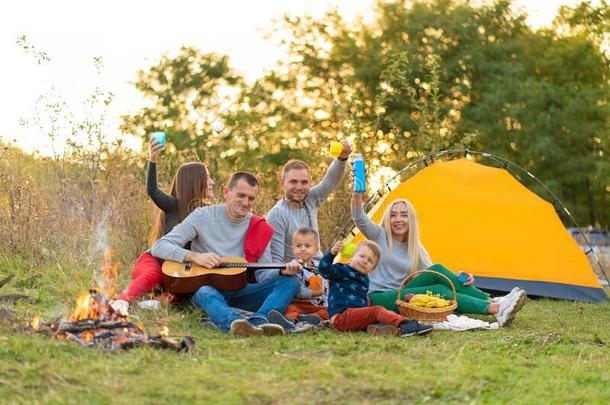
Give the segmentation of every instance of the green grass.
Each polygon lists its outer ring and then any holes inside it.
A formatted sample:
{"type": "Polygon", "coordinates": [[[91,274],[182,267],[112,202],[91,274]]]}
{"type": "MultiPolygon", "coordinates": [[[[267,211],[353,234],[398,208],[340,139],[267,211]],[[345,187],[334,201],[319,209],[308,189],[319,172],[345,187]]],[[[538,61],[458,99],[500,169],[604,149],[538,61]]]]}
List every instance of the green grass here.
{"type": "MultiPolygon", "coordinates": [[[[228,403],[403,403],[407,402],[496,403],[610,403],[610,303],[592,304],[530,299],[511,327],[500,330],[456,333],[438,332],[423,338],[377,338],[362,333],[342,334],[326,331],[317,334],[266,338],[237,339],[199,326],[197,312],[164,307],[158,311],[133,311],[151,333],[166,324],[173,335],[195,336],[197,346],[191,355],[147,348],[120,352],[108,352],[17,332],[9,325],[0,323],[0,402],[5,403],[228,403]]],[[[15,272],[15,280],[0,290],[0,294],[15,293],[28,294],[37,300],[33,303],[0,304],[15,311],[23,322],[39,312],[47,321],[59,317],[71,308],[78,292],[88,286],[90,272],[76,269],[38,268],[25,261],[0,255],[0,277],[15,272]]]]}

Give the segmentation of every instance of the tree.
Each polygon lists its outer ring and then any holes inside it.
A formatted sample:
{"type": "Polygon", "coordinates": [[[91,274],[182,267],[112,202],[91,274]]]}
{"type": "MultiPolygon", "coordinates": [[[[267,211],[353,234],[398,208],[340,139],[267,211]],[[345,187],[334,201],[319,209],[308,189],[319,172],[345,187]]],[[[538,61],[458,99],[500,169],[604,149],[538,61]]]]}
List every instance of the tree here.
{"type": "MultiPolygon", "coordinates": [[[[532,31],[525,23],[525,16],[512,11],[510,1],[501,0],[475,8],[465,0],[379,2],[376,6],[377,18],[370,24],[360,20],[348,25],[335,10],[320,19],[287,16],[276,30],[289,56],[254,84],[233,86],[237,91],[228,109],[213,103],[205,104],[206,111],[223,122],[223,132],[199,131],[189,147],[206,144],[212,156],[221,156],[224,166],[249,167],[256,163],[256,169],[269,184],[275,181],[272,175],[289,157],[306,157],[318,174],[325,165],[324,147],[333,139],[350,138],[360,152],[365,153],[370,173],[385,167],[400,169],[413,157],[439,149],[464,146],[496,153],[516,162],[538,176],[555,190],[582,223],[607,225],[610,221],[607,210],[609,166],[608,159],[608,58],[600,49],[599,36],[607,7],[605,1],[599,10],[588,5],[562,9],[558,21],[565,29],[532,31]]],[[[183,85],[169,60],[152,71],[166,78],[167,88],[152,87],[150,95],[177,92],[191,94],[194,90],[183,85]]],[[[164,105],[159,98],[157,110],[170,116],[185,116],[184,103],[175,103],[179,112],[159,110],[164,105]]],[[[142,115],[161,117],[145,110],[142,115]]]]}

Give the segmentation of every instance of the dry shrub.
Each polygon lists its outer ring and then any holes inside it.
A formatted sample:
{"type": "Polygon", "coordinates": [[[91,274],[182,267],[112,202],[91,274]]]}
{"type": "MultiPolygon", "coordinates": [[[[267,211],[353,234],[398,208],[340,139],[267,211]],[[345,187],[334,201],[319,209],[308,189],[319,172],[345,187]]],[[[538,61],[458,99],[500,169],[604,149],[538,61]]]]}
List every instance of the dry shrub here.
{"type": "MultiPolygon", "coordinates": [[[[98,262],[102,253],[94,249],[101,243],[116,249],[126,269],[146,247],[146,241],[155,207],[145,192],[146,161],[143,156],[118,148],[107,148],[88,152],[78,148],[69,155],[55,159],[32,156],[12,147],[2,146],[0,165],[0,244],[7,253],[25,256],[34,262],[51,261],[62,267],[76,267],[98,262]],[[106,239],[100,230],[105,230],[106,239]]],[[[350,219],[350,201],[349,182],[345,180],[321,207],[318,217],[323,251],[329,248],[342,225],[350,219]]],[[[276,174],[256,173],[262,185],[253,212],[264,216],[283,194],[276,174]]],[[[181,163],[198,160],[194,153],[182,152],[175,156],[162,156],[158,164],[159,183],[162,189],[168,190],[172,177],[181,163]]],[[[230,172],[211,173],[217,183],[214,197],[210,203],[222,203],[222,189],[230,176],[230,172]]],[[[321,180],[328,166],[324,163],[311,169],[314,182],[321,180]]],[[[124,276],[129,273],[128,269],[123,271],[124,276]]]]}
{"type": "Polygon", "coordinates": [[[77,155],[59,159],[39,158],[3,145],[0,167],[0,244],[9,253],[23,255],[36,262],[51,260],[63,265],[74,266],[82,265],[98,257],[92,257],[92,248],[103,239],[98,229],[105,228],[108,236],[107,244],[116,249],[123,260],[130,260],[143,249],[150,211],[144,188],[144,166],[140,159],[131,153],[119,149],[96,155],[102,158],[95,161],[77,160],[77,155]]]}

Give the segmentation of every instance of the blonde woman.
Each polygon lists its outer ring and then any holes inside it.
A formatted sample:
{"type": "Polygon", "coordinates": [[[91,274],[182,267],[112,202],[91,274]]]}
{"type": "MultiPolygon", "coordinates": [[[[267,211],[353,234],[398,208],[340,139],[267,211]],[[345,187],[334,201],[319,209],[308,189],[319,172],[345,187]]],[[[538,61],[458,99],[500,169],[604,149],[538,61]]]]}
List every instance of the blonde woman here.
{"type": "MultiPolygon", "coordinates": [[[[424,269],[434,270],[448,277],[454,285],[457,293],[458,313],[487,314],[494,315],[500,326],[506,326],[511,323],[516,313],[523,306],[526,296],[525,291],[515,288],[506,296],[493,299],[486,293],[472,286],[475,278],[469,274],[466,282],[461,283],[453,272],[438,264],[433,265],[430,256],[420,241],[417,216],[413,205],[405,199],[397,199],[390,204],[385,211],[380,225],[373,223],[365,213],[362,206],[363,198],[362,193],[354,193],[352,200],[352,217],[356,225],[366,238],[376,242],[382,247],[382,257],[375,272],[370,274],[369,297],[372,305],[380,305],[388,309],[398,312],[396,304],[397,290],[402,280],[410,273],[424,269]]],[[[401,291],[401,298],[408,294],[420,294],[429,291],[447,298],[453,298],[453,292],[446,279],[433,273],[423,273],[414,277],[401,291]]]]}

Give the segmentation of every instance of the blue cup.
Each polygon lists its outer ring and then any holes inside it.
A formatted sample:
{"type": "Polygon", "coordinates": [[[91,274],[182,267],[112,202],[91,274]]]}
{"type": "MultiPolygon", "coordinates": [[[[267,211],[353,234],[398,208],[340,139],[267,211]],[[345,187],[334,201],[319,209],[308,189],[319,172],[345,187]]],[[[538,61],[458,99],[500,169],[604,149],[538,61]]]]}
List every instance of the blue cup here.
{"type": "Polygon", "coordinates": [[[152,139],[157,141],[161,146],[164,146],[166,141],[166,133],[164,132],[154,132],[152,135],[152,139]]]}
{"type": "Polygon", "coordinates": [[[458,281],[462,284],[468,281],[469,277],[470,276],[466,273],[462,272],[457,276],[458,281]]]}

